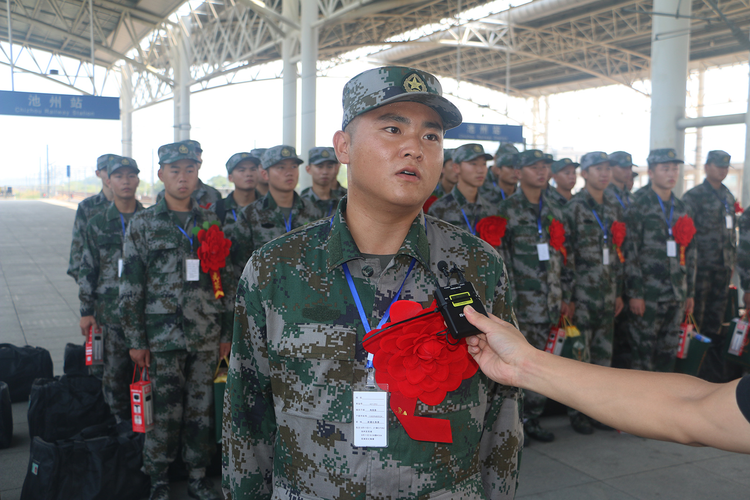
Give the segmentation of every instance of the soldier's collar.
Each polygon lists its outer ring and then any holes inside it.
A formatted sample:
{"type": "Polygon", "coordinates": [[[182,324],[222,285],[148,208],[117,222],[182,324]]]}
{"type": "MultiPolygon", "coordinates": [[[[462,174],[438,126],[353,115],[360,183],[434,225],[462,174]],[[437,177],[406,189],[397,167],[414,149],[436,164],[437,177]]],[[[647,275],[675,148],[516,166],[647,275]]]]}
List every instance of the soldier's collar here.
{"type": "Polygon", "coordinates": [[[119,219],[119,215],[120,213],[115,204],[113,200],[107,209],[105,213],[106,215],[106,219],[109,221],[115,219],[119,219]]]}
{"type": "MultiPolygon", "coordinates": [[[[268,210],[275,210],[279,208],[272,195],[270,190],[263,198],[263,209],[268,210]]],[[[300,210],[304,204],[299,196],[296,191],[293,194],[293,199],[292,210],[296,209],[300,210]]]]}

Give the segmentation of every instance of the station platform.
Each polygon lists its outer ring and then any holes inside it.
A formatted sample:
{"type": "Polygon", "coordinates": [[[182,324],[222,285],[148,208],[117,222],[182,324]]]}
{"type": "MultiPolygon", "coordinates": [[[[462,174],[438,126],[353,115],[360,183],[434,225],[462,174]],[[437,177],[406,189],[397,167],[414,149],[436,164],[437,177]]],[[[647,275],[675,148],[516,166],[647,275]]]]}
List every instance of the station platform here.
{"type": "MultiPolygon", "coordinates": [[[[557,435],[553,443],[532,442],[523,452],[517,498],[526,500],[651,499],[675,500],[724,499],[746,499],[750,497],[750,456],[706,448],[696,448],[651,440],[614,432],[597,431],[591,436],[576,435],[565,416],[542,417],[542,424],[557,435]]],[[[73,279],[66,274],[75,208],[74,204],[33,201],[0,201],[0,342],[44,347],[51,352],[55,375],[62,374],[65,343],[83,343],[79,327],[78,289],[73,279]]],[[[0,451],[0,500],[19,500],[28,463],[30,442],[26,415],[27,403],[15,403],[13,407],[14,431],[12,447],[0,451]]],[[[186,483],[172,484],[171,499],[187,498],[186,483]]]]}

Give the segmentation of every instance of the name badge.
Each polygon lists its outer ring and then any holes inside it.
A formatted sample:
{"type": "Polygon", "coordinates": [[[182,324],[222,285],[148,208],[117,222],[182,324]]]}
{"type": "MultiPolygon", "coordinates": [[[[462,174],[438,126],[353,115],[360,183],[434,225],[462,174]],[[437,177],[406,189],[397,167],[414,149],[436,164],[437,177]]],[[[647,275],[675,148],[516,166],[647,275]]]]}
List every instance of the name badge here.
{"type": "Polygon", "coordinates": [[[187,282],[194,281],[199,281],[200,263],[199,259],[185,259],[185,278],[187,282]]]}
{"type": "Polygon", "coordinates": [[[549,261],[550,257],[549,252],[549,247],[548,243],[539,243],[537,245],[538,257],[539,261],[549,261]]]}
{"type": "Polygon", "coordinates": [[[731,215],[726,215],[725,218],[726,224],[726,228],[729,229],[733,229],[733,219],[731,215]]]}
{"type": "Polygon", "coordinates": [[[677,255],[677,251],[676,242],[673,240],[668,240],[667,243],[667,256],[670,257],[676,257],[677,255]]]}
{"type": "Polygon", "coordinates": [[[603,255],[602,257],[603,265],[609,265],[610,263],[609,249],[610,248],[606,247],[604,248],[603,249],[603,255]]]}
{"type": "Polygon", "coordinates": [[[360,447],[388,447],[388,421],[387,417],[388,403],[388,393],[383,391],[354,391],[353,398],[354,445],[360,447]]]}
{"type": "Polygon", "coordinates": [[[122,276],[123,269],[124,265],[124,262],[122,258],[118,259],[118,278],[122,276]]]}

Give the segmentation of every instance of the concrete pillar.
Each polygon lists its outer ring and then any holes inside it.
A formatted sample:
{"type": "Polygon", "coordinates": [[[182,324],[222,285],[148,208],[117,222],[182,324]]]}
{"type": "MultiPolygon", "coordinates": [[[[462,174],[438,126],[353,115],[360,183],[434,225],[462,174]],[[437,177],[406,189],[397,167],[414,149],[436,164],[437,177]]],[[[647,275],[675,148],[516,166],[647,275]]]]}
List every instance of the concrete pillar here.
{"type": "MultiPolygon", "coordinates": [[[[282,44],[283,76],[283,109],[282,113],[283,119],[283,144],[296,146],[297,86],[297,66],[293,59],[294,41],[300,34],[289,25],[284,24],[283,28],[286,34],[282,44]]],[[[291,20],[297,22],[299,21],[299,0],[283,0],[282,9],[282,15],[291,20]]]]}
{"type": "Polygon", "coordinates": [[[127,63],[121,67],[121,95],[120,99],[121,105],[122,145],[122,156],[132,157],[132,117],[133,109],[132,96],[133,92],[132,83],[132,67],[127,63]]]}
{"type": "MultiPolygon", "coordinates": [[[[651,81],[652,85],[651,104],[650,149],[665,148],[674,148],[679,156],[684,159],[684,130],[677,129],[677,120],[685,117],[686,93],[690,37],[690,20],[684,16],[690,17],[692,3],[679,0],[654,0],[653,12],[664,13],[680,13],[678,18],[660,15],[653,16],[651,61],[651,81]]],[[[681,196],[684,185],[684,168],[681,167],[677,184],[674,190],[676,195],[681,196]]]]}
{"type": "Polygon", "coordinates": [[[174,113],[174,136],[175,142],[190,139],[190,87],[191,83],[190,66],[191,54],[189,42],[189,38],[191,22],[189,17],[186,16],[181,19],[181,24],[182,28],[177,28],[175,53],[172,59],[175,63],[174,70],[174,77],[175,81],[174,92],[174,104],[175,108],[174,113]]]}
{"type": "MultiPolygon", "coordinates": [[[[301,58],[301,145],[300,156],[308,161],[308,153],[311,148],[316,146],[316,85],[318,50],[318,29],[312,26],[318,19],[318,11],[317,2],[311,1],[303,1],[301,5],[301,18],[300,22],[301,30],[300,36],[301,58]]],[[[311,185],[311,178],[306,172],[301,171],[298,185],[302,189],[311,185]]],[[[331,143],[329,138],[326,144],[331,143]]]]}

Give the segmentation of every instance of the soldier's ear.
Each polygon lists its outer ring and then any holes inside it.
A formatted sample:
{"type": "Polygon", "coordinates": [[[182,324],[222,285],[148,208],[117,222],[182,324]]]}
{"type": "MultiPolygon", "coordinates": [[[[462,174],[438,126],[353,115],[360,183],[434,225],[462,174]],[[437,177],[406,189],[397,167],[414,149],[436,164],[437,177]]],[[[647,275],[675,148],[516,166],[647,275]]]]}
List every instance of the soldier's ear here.
{"type": "Polygon", "coordinates": [[[269,177],[267,169],[261,169],[260,171],[260,175],[262,180],[267,183],[269,182],[269,177]]]}
{"type": "Polygon", "coordinates": [[[338,131],[334,134],[333,141],[334,149],[337,157],[341,163],[348,164],[350,163],[350,151],[352,136],[350,133],[342,131],[338,131]]]}

